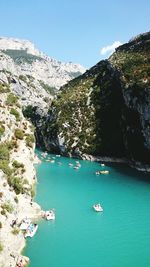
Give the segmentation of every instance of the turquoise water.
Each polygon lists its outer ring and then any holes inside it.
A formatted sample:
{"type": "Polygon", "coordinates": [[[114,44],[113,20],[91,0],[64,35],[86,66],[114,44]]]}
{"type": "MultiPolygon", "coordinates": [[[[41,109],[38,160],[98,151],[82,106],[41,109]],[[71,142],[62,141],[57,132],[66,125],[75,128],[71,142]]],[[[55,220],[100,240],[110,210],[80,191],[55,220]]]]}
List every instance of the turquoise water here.
{"type": "Polygon", "coordinates": [[[29,256],[31,260],[30,267],[150,267],[150,183],[147,177],[129,168],[119,165],[114,165],[102,167],[99,164],[86,161],[80,161],[82,166],[78,171],[68,166],[69,161],[75,165],[75,160],[61,157],[56,159],[55,163],[50,163],[43,160],[42,164],[36,165],[38,179],[36,201],[41,205],[44,210],[55,208],[56,214],[56,221],[43,221],[38,222],[39,226],[37,233],[32,239],[28,239],[25,251],[25,255],[29,256]],[[104,209],[104,213],[96,213],[92,208],[92,204],[100,202],[104,209]],[[94,171],[107,168],[111,173],[108,175],[104,175],[96,176],[94,171]],[[62,165],[58,165],[58,161],[62,161],[62,165]]]}

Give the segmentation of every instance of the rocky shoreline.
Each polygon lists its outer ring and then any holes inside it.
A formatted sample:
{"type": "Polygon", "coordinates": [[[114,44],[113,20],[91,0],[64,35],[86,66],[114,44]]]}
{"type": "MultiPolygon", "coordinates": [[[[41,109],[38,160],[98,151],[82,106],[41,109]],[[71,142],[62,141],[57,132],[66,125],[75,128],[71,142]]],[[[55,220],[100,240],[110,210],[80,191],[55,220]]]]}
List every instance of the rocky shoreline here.
{"type": "Polygon", "coordinates": [[[121,158],[107,157],[95,156],[87,154],[82,154],[80,158],[84,160],[94,161],[98,162],[102,162],[117,163],[121,163],[126,164],[132,168],[136,169],[137,170],[142,172],[149,173],[150,171],[150,166],[146,164],[139,162],[131,161],[125,158],[121,158]]]}
{"type": "MultiPolygon", "coordinates": [[[[40,207],[36,202],[32,201],[31,195],[23,194],[19,194],[17,197],[19,203],[15,203],[14,200],[16,196],[14,191],[10,191],[10,187],[6,182],[6,177],[1,170],[0,175],[1,191],[4,195],[3,203],[9,202],[12,203],[14,209],[12,213],[8,213],[4,216],[1,216],[1,222],[3,226],[0,230],[1,242],[3,245],[3,251],[1,252],[0,267],[13,267],[18,266],[19,262],[22,262],[22,266],[26,266],[29,262],[29,258],[22,255],[22,251],[26,244],[26,241],[23,232],[19,229],[19,225],[24,218],[28,218],[35,222],[40,219],[42,215],[42,211],[40,207]],[[15,226],[11,226],[13,222],[16,222],[15,226]]],[[[35,185],[36,181],[35,176],[35,170],[33,167],[33,163],[26,162],[26,167],[30,168],[30,174],[28,174],[28,179],[35,185]]],[[[33,151],[32,154],[33,156],[33,151]]]]}

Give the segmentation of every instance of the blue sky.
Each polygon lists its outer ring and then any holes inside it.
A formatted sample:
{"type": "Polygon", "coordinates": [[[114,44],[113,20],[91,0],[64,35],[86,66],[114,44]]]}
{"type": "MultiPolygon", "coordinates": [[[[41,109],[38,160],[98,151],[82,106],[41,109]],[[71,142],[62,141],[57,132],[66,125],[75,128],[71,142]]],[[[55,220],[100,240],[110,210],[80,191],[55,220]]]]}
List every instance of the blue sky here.
{"type": "Polygon", "coordinates": [[[146,0],[140,1],[136,0],[126,0],[122,1],[116,0],[109,1],[93,0],[23,0],[0,0],[0,36],[16,37],[17,38],[27,39],[35,43],[36,47],[52,57],[62,61],[70,61],[82,64],[86,67],[90,67],[95,64],[103,58],[107,57],[110,52],[108,48],[108,53],[101,55],[100,50],[104,47],[112,45],[116,41],[123,43],[128,41],[132,37],[143,32],[149,31],[150,21],[150,1],[146,0]]]}

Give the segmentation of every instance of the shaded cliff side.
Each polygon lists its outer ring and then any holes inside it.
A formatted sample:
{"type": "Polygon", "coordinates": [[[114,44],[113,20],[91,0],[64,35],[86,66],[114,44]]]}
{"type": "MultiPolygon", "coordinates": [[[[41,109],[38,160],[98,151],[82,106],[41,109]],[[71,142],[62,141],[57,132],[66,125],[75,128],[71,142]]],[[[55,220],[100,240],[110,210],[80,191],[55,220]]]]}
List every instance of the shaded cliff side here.
{"type": "Polygon", "coordinates": [[[107,60],[103,60],[79,77],[71,81],[66,85],[62,87],[59,94],[50,107],[48,115],[38,120],[33,116],[33,120],[37,126],[37,142],[49,150],[56,152],[61,152],[67,155],[76,155],[80,156],[85,153],[97,156],[104,156],[126,158],[133,162],[140,162],[146,164],[150,164],[150,75],[150,32],[140,35],[116,49],[116,52],[107,60]]]}

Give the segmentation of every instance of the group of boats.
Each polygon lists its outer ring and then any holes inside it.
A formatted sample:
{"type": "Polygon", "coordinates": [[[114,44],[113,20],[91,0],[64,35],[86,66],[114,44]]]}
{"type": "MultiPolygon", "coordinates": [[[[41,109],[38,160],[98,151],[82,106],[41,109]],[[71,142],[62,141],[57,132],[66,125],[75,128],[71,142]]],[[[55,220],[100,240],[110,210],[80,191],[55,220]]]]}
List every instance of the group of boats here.
{"type": "Polygon", "coordinates": [[[30,219],[26,218],[24,220],[23,218],[21,225],[20,224],[20,229],[25,231],[24,235],[25,239],[27,237],[33,237],[35,234],[38,228],[38,225],[34,223],[32,223],[30,219]]]}
{"type": "MultiPolygon", "coordinates": [[[[24,235],[25,239],[27,237],[33,237],[35,234],[38,228],[38,224],[34,223],[32,223],[32,221],[28,218],[24,218],[26,219],[23,219],[21,223],[19,228],[24,231],[24,235]]],[[[49,210],[44,212],[43,213],[42,217],[47,220],[55,220],[55,213],[54,209],[49,210]]]]}
{"type": "MultiPolygon", "coordinates": [[[[38,224],[34,223],[32,223],[30,219],[26,218],[24,219],[23,219],[20,225],[20,230],[23,230],[24,231],[24,235],[25,239],[27,237],[33,237],[35,234],[38,228],[38,224]]],[[[44,211],[42,215],[43,218],[49,221],[50,220],[55,220],[55,210],[53,209],[45,211],[44,211]]],[[[93,205],[93,209],[97,212],[102,212],[103,210],[102,206],[98,203],[93,205]]]]}
{"type": "Polygon", "coordinates": [[[74,167],[73,163],[71,163],[67,164],[71,167],[73,167],[73,169],[77,169],[81,168],[81,165],[79,161],[76,161],[76,165],[74,167]]]}

